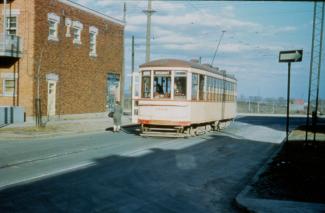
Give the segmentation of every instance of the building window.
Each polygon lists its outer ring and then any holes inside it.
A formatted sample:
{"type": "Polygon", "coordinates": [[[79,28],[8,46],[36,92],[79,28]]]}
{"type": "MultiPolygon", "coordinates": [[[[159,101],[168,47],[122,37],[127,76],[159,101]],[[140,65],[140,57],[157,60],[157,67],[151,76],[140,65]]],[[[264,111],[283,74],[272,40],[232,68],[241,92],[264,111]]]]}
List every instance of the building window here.
{"type": "Polygon", "coordinates": [[[58,25],[60,22],[60,17],[53,13],[49,13],[48,15],[49,31],[48,40],[58,41],[59,40],[58,37],[58,25]]]}
{"type": "Polygon", "coordinates": [[[7,20],[6,23],[6,31],[8,35],[17,35],[17,17],[15,16],[10,16],[12,17],[7,17],[6,20],[7,20]]]}
{"type": "Polygon", "coordinates": [[[11,97],[15,96],[15,79],[4,79],[3,84],[3,96],[7,96],[11,97]]]}
{"type": "Polygon", "coordinates": [[[83,28],[83,24],[78,21],[74,21],[72,25],[73,39],[73,43],[76,44],[81,44],[81,33],[83,28]]]}
{"type": "Polygon", "coordinates": [[[90,51],[89,55],[93,57],[97,57],[97,39],[98,29],[95,27],[91,26],[89,29],[90,37],[89,46],[90,44],[90,51]]]}

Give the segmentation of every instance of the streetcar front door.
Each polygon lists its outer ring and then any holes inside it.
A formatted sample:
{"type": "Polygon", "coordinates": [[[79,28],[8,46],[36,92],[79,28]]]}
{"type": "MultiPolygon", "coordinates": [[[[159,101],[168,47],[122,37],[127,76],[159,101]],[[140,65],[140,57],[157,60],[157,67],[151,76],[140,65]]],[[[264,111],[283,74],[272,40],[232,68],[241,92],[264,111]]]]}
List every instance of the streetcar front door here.
{"type": "Polygon", "coordinates": [[[132,75],[132,123],[138,123],[138,101],[140,98],[140,73],[136,72],[135,71],[132,75]]]}

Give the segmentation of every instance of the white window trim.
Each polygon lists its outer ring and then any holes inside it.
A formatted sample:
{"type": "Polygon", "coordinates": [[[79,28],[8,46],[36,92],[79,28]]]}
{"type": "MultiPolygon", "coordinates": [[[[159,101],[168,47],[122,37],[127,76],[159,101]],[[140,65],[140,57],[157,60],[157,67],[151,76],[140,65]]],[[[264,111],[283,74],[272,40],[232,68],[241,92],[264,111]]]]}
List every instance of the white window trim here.
{"type": "MultiPolygon", "coordinates": [[[[98,28],[94,27],[95,26],[90,26],[89,28],[89,32],[90,34],[94,34],[95,38],[95,43],[94,50],[89,52],[89,56],[93,57],[97,57],[97,42],[98,28]]],[[[90,40],[89,38],[89,42],[90,44],[90,40]]],[[[90,35],[89,36],[91,39],[90,35]]]]}
{"type": "Polygon", "coordinates": [[[89,32],[94,33],[97,35],[98,33],[98,28],[94,27],[95,26],[90,26],[89,28],[89,32]]]}
{"type": "MultiPolygon", "coordinates": [[[[19,20],[18,15],[15,14],[11,14],[10,18],[11,17],[15,17],[16,19],[16,26],[15,31],[16,29],[16,34],[14,35],[18,35],[18,26],[19,20]]],[[[8,24],[6,19],[6,27],[5,31],[8,32],[7,34],[9,35],[9,29],[11,28],[8,28],[8,24]]],[[[5,17],[8,18],[9,18],[9,16],[5,17]]]]}
{"type": "MultiPolygon", "coordinates": [[[[18,26],[19,20],[20,10],[18,9],[6,9],[6,15],[7,17],[11,16],[12,17],[16,17],[16,36],[18,33],[18,26]]],[[[2,10],[2,15],[4,15],[4,10],[2,10]]],[[[6,25],[6,33],[8,29],[6,25]]]]}
{"type": "MultiPolygon", "coordinates": [[[[9,15],[14,16],[19,16],[20,14],[20,10],[18,9],[10,9],[12,10],[6,9],[6,16],[11,16],[9,15]]],[[[2,15],[4,15],[4,10],[2,10],[2,15]]]]}
{"type": "Polygon", "coordinates": [[[71,32],[72,20],[70,18],[66,18],[65,20],[66,32],[66,37],[71,37],[71,32]]]}
{"type": "Polygon", "coordinates": [[[55,22],[55,27],[56,33],[55,31],[55,36],[53,36],[49,34],[48,36],[48,40],[59,41],[58,36],[58,25],[60,22],[60,16],[58,16],[54,13],[48,13],[48,22],[51,21],[55,22]]]}
{"type": "MultiPolygon", "coordinates": [[[[77,21],[73,21],[72,24],[72,28],[77,29],[78,31],[79,37],[78,35],[79,39],[75,39],[74,37],[73,42],[75,44],[82,44],[81,39],[81,35],[83,28],[83,24],[81,22],[77,21]]],[[[73,32],[74,34],[74,31],[73,32]]]]}

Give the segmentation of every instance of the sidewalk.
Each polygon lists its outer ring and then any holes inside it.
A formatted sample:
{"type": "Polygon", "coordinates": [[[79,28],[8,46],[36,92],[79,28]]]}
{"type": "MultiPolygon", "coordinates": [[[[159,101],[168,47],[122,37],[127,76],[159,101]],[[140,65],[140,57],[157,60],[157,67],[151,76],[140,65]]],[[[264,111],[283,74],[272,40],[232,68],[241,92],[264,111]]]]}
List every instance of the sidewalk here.
{"type": "MultiPolygon", "coordinates": [[[[309,199],[308,201],[297,201],[300,199],[291,199],[283,195],[288,195],[293,194],[297,197],[300,197],[291,190],[291,186],[300,183],[297,190],[303,190],[304,186],[309,187],[310,190],[315,189],[306,182],[301,184],[300,180],[305,178],[306,176],[312,180],[317,188],[321,188],[320,184],[323,177],[321,173],[317,173],[317,178],[311,174],[304,167],[297,164],[297,159],[293,158],[289,151],[288,146],[283,142],[279,149],[274,152],[269,159],[259,170],[253,178],[250,184],[248,185],[236,196],[235,201],[238,206],[249,212],[270,212],[275,213],[279,212],[298,213],[308,213],[325,212],[325,203],[318,203],[316,198],[312,194],[318,193],[314,191],[303,195],[309,199]],[[291,175],[286,179],[281,172],[283,167],[287,173],[283,173],[291,175]],[[300,175],[299,179],[296,175],[296,170],[306,173],[300,175]],[[278,186],[278,179],[280,179],[286,187],[278,186]],[[286,154],[286,161],[282,161],[283,152],[286,154]],[[276,163],[277,167],[273,167],[276,163]]],[[[298,159],[306,163],[306,165],[310,167],[314,167],[317,160],[316,165],[319,160],[312,153],[312,156],[307,155],[303,150],[309,150],[305,148],[302,150],[294,150],[296,156],[302,156],[298,159]],[[313,156],[316,160],[312,159],[313,156]]],[[[304,140],[305,132],[298,128],[296,130],[292,131],[289,137],[289,141],[294,144],[304,140]]],[[[325,136],[323,126],[321,126],[322,132],[318,134],[316,138],[320,142],[325,141],[325,136]]],[[[322,167],[317,169],[322,170],[323,163],[319,162],[322,167]]]]}
{"type": "MultiPolygon", "coordinates": [[[[9,140],[29,139],[34,138],[41,138],[52,137],[65,136],[85,133],[91,133],[104,132],[108,130],[113,127],[113,119],[106,116],[108,115],[101,113],[103,114],[97,114],[85,116],[76,116],[67,118],[53,119],[45,123],[44,127],[37,128],[35,125],[35,122],[31,121],[26,122],[22,124],[14,124],[10,125],[0,128],[0,141],[9,140]]],[[[131,124],[131,115],[124,115],[122,118],[122,126],[131,124]]]]}

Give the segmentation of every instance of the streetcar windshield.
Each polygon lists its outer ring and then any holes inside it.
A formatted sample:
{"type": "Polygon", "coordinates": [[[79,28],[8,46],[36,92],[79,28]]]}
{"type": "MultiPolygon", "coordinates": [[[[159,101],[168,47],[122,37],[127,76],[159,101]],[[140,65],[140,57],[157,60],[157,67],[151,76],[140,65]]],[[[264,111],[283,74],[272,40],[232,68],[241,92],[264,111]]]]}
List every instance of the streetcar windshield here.
{"type": "Polygon", "coordinates": [[[185,71],[175,71],[174,84],[174,98],[177,99],[186,99],[186,89],[187,87],[186,80],[187,82],[186,73],[185,71]]]}
{"type": "Polygon", "coordinates": [[[154,98],[170,98],[171,90],[171,72],[169,71],[155,71],[154,74],[154,90],[153,88],[154,94],[154,98]]]}

